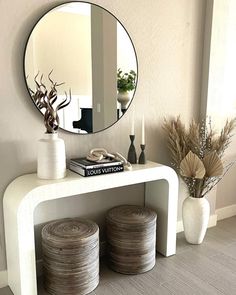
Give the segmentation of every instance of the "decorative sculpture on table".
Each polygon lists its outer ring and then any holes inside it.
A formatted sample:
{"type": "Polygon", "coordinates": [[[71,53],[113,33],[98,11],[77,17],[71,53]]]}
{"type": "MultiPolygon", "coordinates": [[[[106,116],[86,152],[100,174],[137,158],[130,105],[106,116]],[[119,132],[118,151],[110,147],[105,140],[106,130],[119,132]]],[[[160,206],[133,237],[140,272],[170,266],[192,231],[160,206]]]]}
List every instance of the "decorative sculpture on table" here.
{"type": "Polygon", "coordinates": [[[71,98],[71,91],[69,91],[69,98],[65,91],[65,99],[57,105],[54,105],[58,98],[57,87],[65,83],[60,83],[54,82],[51,78],[52,71],[48,74],[48,78],[51,84],[49,90],[46,86],[43,81],[43,74],[38,81],[39,72],[34,79],[36,87],[36,90],[29,89],[33,99],[38,108],[44,110],[45,108],[44,117],[44,122],[46,129],[45,133],[44,138],[40,139],[38,143],[37,174],[39,178],[44,179],[57,179],[64,178],[66,174],[66,167],[65,146],[64,141],[58,137],[57,131],[60,123],[58,113],[59,110],[65,107],[70,104],[71,98]]]}

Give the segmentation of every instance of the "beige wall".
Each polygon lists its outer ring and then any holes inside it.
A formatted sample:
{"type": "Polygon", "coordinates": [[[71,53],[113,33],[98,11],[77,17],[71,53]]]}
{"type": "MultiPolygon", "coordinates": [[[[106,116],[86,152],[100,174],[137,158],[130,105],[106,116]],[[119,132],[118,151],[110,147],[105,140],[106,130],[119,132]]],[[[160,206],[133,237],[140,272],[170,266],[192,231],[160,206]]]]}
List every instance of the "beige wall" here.
{"type": "MultiPolygon", "coordinates": [[[[201,70],[205,0],[175,0],[171,1],[159,0],[98,0],[93,2],[102,5],[116,15],[127,29],[135,45],[138,56],[139,66],[139,81],[134,100],[136,119],[136,145],[138,152],[141,135],[141,118],[143,113],[146,119],[147,155],[148,159],[168,164],[168,156],[161,126],[164,116],[181,114],[183,120],[187,122],[193,117],[198,117],[200,104],[201,70]]],[[[0,36],[0,58],[1,62],[0,73],[1,80],[0,85],[1,112],[0,119],[0,193],[1,199],[7,185],[16,177],[22,174],[36,171],[36,142],[44,133],[43,119],[32,103],[25,86],[22,65],[25,43],[32,27],[40,16],[47,10],[60,1],[38,0],[0,1],[0,27],[2,28],[0,36]]],[[[102,223],[105,209],[118,203],[127,202],[128,198],[130,202],[143,203],[143,186],[129,188],[128,192],[117,190],[99,195],[86,196],[79,200],[74,197],[69,201],[52,202],[41,205],[36,212],[36,222],[43,222],[50,218],[54,218],[58,216],[82,214],[95,219],[102,223]]],[[[111,151],[118,151],[126,155],[129,143],[128,137],[131,123],[133,105],[117,124],[106,130],[93,135],[80,136],[60,131],[60,135],[66,142],[67,158],[85,155],[91,147],[102,146],[111,151]]],[[[0,207],[0,270],[6,269],[4,243],[2,201],[0,207]]],[[[183,201],[184,195],[181,190],[179,205],[183,201]]]]}

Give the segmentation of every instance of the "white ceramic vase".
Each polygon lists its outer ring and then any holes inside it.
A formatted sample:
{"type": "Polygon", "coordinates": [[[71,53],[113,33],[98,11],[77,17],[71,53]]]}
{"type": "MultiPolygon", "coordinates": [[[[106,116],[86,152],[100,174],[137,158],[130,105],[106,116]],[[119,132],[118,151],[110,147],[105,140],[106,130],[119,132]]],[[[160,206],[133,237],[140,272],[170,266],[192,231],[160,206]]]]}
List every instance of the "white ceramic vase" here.
{"type": "Polygon", "coordinates": [[[130,96],[128,92],[129,91],[124,91],[126,92],[118,92],[117,99],[118,101],[121,105],[121,109],[124,110],[127,108],[127,105],[130,100],[130,96]]]}
{"type": "Polygon", "coordinates": [[[182,213],[184,229],[185,237],[187,241],[188,242],[192,244],[201,244],[205,236],[208,224],[210,212],[210,208],[208,200],[204,197],[200,198],[187,197],[183,202],[182,213]]]}
{"type": "Polygon", "coordinates": [[[58,138],[58,134],[56,133],[48,134],[50,133],[45,133],[43,138],[38,141],[38,147],[37,170],[37,176],[42,179],[60,179],[66,177],[66,164],[65,145],[63,139],[58,138]]]}

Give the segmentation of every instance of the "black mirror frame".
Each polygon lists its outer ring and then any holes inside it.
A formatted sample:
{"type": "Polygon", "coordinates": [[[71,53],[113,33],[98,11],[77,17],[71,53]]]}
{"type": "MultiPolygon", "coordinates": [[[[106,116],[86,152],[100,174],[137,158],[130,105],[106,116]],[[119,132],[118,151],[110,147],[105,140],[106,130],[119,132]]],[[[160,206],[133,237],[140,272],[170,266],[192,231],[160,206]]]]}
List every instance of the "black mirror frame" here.
{"type": "Polygon", "coordinates": [[[127,34],[129,38],[133,48],[135,56],[137,68],[136,84],[132,98],[125,113],[123,113],[119,119],[112,124],[103,129],[100,130],[95,132],[89,133],[76,133],[68,130],[61,127],[58,127],[62,130],[75,135],[90,135],[98,133],[106,130],[111,127],[119,121],[127,112],[130,106],[133,101],[136,91],[138,83],[139,72],[139,68],[137,54],[134,44],[127,30],[120,20],[118,20],[116,16],[107,9],[97,4],[86,1],[70,1],[68,2],[64,2],[54,6],[45,12],[36,22],[33,26],[26,41],[24,49],[23,60],[23,71],[25,84],[30,97],[38,111],[43,115],[42,113],[35,103],[31,96],[27,82],[26,72],[25,65],[25,61],[27,46],[32,33],[35,28],[40,20],[48,13],[52,10],[60,6],[71,3],[75,3],[77,2],[89,4],[94,5],[104,10],[115,18],[120,24],[123,28],[127,34]]]}

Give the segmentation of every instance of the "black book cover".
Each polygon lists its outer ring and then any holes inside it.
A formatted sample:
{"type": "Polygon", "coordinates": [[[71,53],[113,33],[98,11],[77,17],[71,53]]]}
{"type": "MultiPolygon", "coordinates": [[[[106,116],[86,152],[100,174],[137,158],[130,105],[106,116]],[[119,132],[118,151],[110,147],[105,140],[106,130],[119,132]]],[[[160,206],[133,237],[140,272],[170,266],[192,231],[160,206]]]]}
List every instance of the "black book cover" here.
{"type": "Polygon", "coordinates": [[[71,159],[70,162],[71,164],[76,165],[77,165],[86,169],[95,168],[110,166],[120,165],[123,163],[119,160],[113,159],[103,159],[99,161],[94,161],[88,160],[88,159],[84,157],[85,158],[79,158],[71,159]]]}
{"type": "Polygon", "coordinates": [[[115,173],[124,171],[124,167],[123,164],[110,166],[101,167],[91,168],[84,168],[77,165],[73,165],[73,163],[71,163],[70,166],[70,170],[71,170],[85,177],[100,175],[112,173],[115,173]]]}

